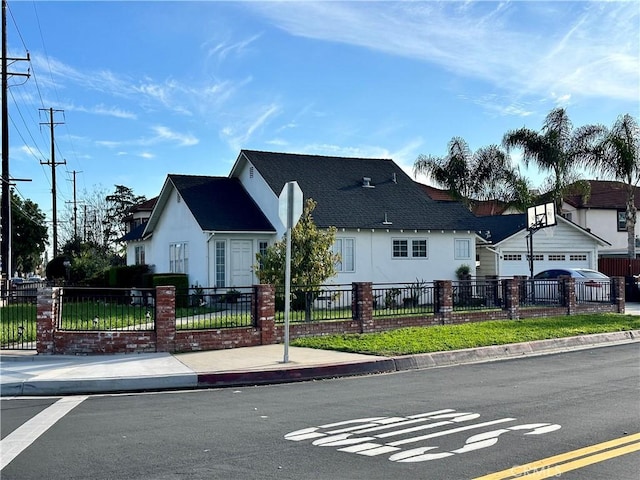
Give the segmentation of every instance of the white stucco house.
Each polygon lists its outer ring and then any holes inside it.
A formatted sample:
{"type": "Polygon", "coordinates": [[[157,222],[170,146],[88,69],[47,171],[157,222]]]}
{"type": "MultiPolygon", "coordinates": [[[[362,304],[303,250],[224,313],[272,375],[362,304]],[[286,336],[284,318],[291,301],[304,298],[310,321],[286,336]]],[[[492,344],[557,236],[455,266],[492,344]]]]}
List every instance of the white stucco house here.
{"type": "Polygon", "coordinates": [[[305,199],[311,198],[318,203],[312,215],[318,228],[337,227],[337,236],[334,248],[343,258],[331,283],[346,284],[357,281],[380,283],[411,282],[417,280],[455,279],[455,271],[462,264],[469,265],[475,275],[476,241],[481,242],[475,228],[475,217],[458,202],[441,202],[431,199],[393,160],[321,156],[242,150],[227,177],[168,175],[151,215],[142,232],[127,239],[128,247],[127,264],[135,264],[131,246],[144,246],[146,262],[154,267],[155,273],[172,272],[189,274],[189,284],[214,287],[248,286],[258,281],[254,271],[257,253],[284,236],[285,228],[279,217],[278,198],[286,182],[297,181],[305,199]]]}
{"type": "MultiPolygon", "coordinates": [[[[614,181],[590,180],[590,192],[589,196],[575,195],[570,195],[566,197],[562,207],[562,215],[572,221],[596,235],[606,240],[609,244],[600,248],[600,256],[619,257],[626,257],[628,253],[628,240],[626,216],[626,196],[623,183],[614,181]]],[[[636,242],[636,257],[640,252],[639,226],[637,221],[634,235],[636,242]]],[[[635,205],[640,211],[640,189],[635,196],[635,205]]]]}
{"type": "MultiPolygon", "coordinates": [[[[526,214],[521,214],[477,217],[478,232],[486,243],[478,243],[478,264],[476,272],[478,276],[496,275],[500,277],[530,276],[530,267],[528,253],[528,238],[529,232],[526,227],[526,214]]],[[[556,216],[557,225],[541,229],[533,233],[533,275],[543,270],[562,267],[598,269],[598,259],[599,249],[609,246],[608,242],[576,224],[560,216],[556,216]]]]}

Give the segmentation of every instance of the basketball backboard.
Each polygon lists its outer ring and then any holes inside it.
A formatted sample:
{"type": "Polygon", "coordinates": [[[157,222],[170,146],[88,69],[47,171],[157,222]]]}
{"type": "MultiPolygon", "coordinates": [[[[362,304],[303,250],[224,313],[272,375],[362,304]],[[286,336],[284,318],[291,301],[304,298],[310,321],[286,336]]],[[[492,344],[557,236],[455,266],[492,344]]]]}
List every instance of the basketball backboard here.
{"type": "Polygon", "coordinates": [[[537,230],[556,225],[555,206],[553,202],[542,204],[527,208],[527,230],[537,230]]]}

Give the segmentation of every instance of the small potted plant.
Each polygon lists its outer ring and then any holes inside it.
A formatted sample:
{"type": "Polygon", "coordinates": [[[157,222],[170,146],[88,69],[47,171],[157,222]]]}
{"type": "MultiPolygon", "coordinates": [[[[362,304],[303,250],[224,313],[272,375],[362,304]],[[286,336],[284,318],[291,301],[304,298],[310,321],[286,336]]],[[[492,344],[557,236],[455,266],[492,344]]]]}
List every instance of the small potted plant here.
{"type": "Polygon", "coordinates": [[[466,264],[462,264],[457,268],[455,273],[458,280],[470,280],[471,276],[470,271],[471,271],[470,266],[466,264]]]}

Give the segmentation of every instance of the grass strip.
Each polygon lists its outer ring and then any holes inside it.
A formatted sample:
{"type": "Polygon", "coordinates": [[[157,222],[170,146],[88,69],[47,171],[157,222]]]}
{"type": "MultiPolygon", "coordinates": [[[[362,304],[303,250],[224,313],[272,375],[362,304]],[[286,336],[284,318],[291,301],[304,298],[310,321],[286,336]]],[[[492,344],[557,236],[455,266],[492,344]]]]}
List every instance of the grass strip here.
{"type": "Polygon", "coordinates": [[[385,356],[393,356],[435,352],[548,339],[600,333],[607,333],[640,329],[640,316],[616,314],[590,314],[582,315],[528,319],[491,321],[454,325],[403,328],[380,333],[360,334],[340,334],[296,339],[291,341],[292,346],[304,347],[385,356]]]}

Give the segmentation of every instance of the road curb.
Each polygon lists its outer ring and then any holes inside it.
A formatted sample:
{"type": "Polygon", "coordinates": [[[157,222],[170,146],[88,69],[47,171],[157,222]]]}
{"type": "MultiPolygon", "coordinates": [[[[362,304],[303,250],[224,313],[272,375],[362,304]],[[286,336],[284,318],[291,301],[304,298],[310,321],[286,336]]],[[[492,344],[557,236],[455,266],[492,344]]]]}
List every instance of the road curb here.
{"type": "Polygon", "coordinates": [[[401,356],[386,359],[352,363],[265,371],[243,372],[198,373],[198,387],[202,388],[242,386],[286,383],[342,377],[388,373],[499,360],[513,359],[601,346],[610,346],[615,344],[640,342],[640,330],[628,331],[561,338],[442,352],[401,356]]]}
{"type": "Polygon", "coordinates": [[[250,372],[236,372],[204,373],[198,374],[198,387],[223,387],[268,384],[287,383],[341,377],[365,375],[395,372],[397,369],[393,358],[378,360],[368,362],[350,363],[308,367],[250,372]]]}
{"type": "Polygon", "coordinates": [[[621,343],[640,342],[640,330],[618,332],[575,336],[511,344],[499,345],[469,349],[404,356],[394,358],[397,371],[439,367],[496,360],[518,358],[543,354],[557,353],[584,348],[589,348],[599,346],[609,346],[621,343]]]}

